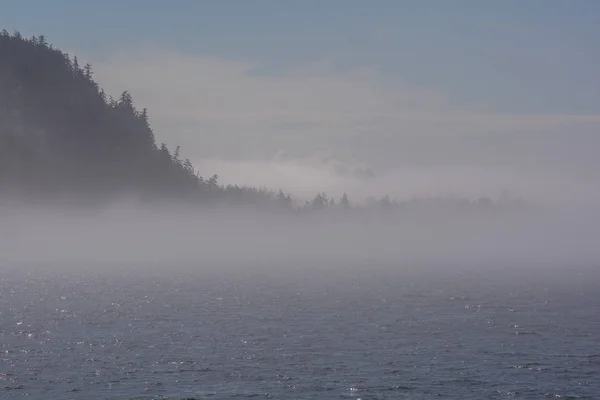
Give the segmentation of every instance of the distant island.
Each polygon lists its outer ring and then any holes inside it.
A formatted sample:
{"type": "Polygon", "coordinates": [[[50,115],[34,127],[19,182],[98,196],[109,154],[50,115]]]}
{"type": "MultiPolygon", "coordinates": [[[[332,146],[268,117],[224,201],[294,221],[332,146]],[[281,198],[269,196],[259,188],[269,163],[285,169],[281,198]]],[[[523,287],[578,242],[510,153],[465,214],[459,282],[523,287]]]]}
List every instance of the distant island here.
{"type": "Polygon", "coordinates": [[[141,203],[181,202],[193,205],[207,205],[234,206],[302,212],[321,210],[388,210],[411,208],[448,208],[466,210],[494,209],[521,206],[519,202],[497,204],[489,198],[468,199],[418,199],[400,202],[385,196],[360,205],[352,204],[346,193],[338,199],[329,198],[326,193],[318,193],[312,201],[297,204],[290,194],[275,190],[236,185],[224,185],[219,183],[217,174],[202,175],[189,160],[180,158],[179,147],[170,150],[165,143],[156,144],[147,109],[137,109],[131,94],[125,90],[117,99],[107,95],[93,78],[92,65],[85,64],[49,44],[43,35],[25,38],[17,31],[10,33],[4,29],[0,34],[0,203],[12,201],[37,203],[52,202],[76,203],[88,206],[99,205],[122,199],[132,199],[141,203]]]}

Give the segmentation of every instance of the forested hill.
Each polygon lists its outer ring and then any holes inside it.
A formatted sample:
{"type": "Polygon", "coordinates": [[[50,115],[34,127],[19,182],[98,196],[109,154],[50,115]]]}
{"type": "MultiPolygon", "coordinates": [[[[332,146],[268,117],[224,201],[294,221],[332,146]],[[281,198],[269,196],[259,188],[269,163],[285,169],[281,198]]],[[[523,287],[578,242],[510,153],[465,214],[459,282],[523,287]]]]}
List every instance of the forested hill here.
{"type": "Polygon", "coordinates": [[[213,171],[207,176],[195,170],[191,162],[180,158],[178,148],[171,150],[164,144],[157,145],[146,109],[137,109],[131,96],[126,90],[116,99],[106,95],[94,79],[90,64],[81,65],[77,57],[72,57],[49,44],[43,36],[25,38],[18,32],[10,33],[5,30],[0,33],[0,206],[5,200],[23,202],[58,202],[104,204],[110,201],[126,198],[144,202],[174,201],[202,205],[210,204],[243,206],[296,211],[367,209],[388,210],[414,208],[488,209],[497,206],[489,199],[438,199],[398,202],[387,197],[371,201],[364,207],[351,204],[346,193],[337,201],[319,192],[312,201],[297,207],[288,194],[267,189],[233,185],[221,185],[213,171]]]}
{"type": "Polygon", "coordinates": [[[165,144],[157,145],[146,109],[137,109],[130,94],[125,91],[117,98],[108,97],[94,80],[92,68],[89,64],[81,65],[79,60],[55,48],[47,42],[44,36],[25,38],[18,32],[11,34],[5,30],[0,33],[0,197],[61,200],[74,198],[101,201],[127,196],[146,201],[167,199],[203,203],[225,202],[256,205],[275,202],[282,206],[290,206],[290,196],[253,188],[218,185],[216,174],[206,179],[196,172],[190,161],[180,159],[178,149],[170,150],[165,144]]]}

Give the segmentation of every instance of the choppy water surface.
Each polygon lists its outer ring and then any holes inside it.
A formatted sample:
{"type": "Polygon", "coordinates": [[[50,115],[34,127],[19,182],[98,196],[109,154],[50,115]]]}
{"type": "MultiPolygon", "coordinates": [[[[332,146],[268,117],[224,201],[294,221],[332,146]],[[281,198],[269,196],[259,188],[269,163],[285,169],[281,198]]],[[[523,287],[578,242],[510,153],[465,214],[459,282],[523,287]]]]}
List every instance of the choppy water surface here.
{"type": "Polygon", "coordinates": [[[243,272],[199,273],[170,271],[142,273],[46,273],[1,269],[0,288],[0,397],[41,399],[268,398],[293,399],[493,399],[600,398],[600,282],[597,271],[575,269],[479,272],[412,273],[366,267],[359,271],[274,273],[249,269],[243,272]]]}

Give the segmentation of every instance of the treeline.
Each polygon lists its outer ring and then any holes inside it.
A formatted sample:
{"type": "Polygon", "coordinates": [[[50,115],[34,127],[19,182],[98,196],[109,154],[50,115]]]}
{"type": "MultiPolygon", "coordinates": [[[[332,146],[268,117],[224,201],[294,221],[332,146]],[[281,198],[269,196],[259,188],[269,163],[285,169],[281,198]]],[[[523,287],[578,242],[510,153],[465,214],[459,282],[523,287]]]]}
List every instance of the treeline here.
{"type": "MultiPolygon", "coordinates": [[[[98,204],[125,197],[144,202],[161,202],[167,200],[206,205],[231,205],[296,211],[377,209],[392,210],[416,205],[409,202],[398,203],[386,197],[371,201],[360,207],[352,205],[346,194],[335,201],[322,192],[307,204],[297,205],[289,194],[264,188],[220,184],[216,174],[207,177],[201,174],[188,159],[181,159],[178,148],[172,150],[162,143],[158,145],[151,127],[147,110],[137,108],[131,95],[125,90],[117,99],[107,95],[93,78],[93,71],[90,64],[81,65],[77,57],[72,57],[49,44],[43,35],[25,38],[18,32],[10,33],[4,30],[0,33],[0,198],[24,201],[50,200],[63,201],[75,199],[98,204]]],[[[460,207],[493,207],[488,198],[476,202],[458,201],[460,207]]]]}
{"type": "Polygon", "coordinates": [[[379,198],[371,197],[367,198],[366,202],[352,203],[345,192],[338,200],[323,193],[318,193],[311,201],[307,201],[301,206],[296,209],[301,213],[320,211],[320,212],[330,212],[342,214],[348,212],[363,214],[399,212],[405,212],[412,215],[425,214],[445,213],[480,212],[486,213],[497,212],[531,211],[532,207],[521,199],[511,199],[506,196],[496,201],[488,197],[482,197],[472,200],[455,197],[435,197],[415,198],[401,201],[385,196],[379,198]]]}

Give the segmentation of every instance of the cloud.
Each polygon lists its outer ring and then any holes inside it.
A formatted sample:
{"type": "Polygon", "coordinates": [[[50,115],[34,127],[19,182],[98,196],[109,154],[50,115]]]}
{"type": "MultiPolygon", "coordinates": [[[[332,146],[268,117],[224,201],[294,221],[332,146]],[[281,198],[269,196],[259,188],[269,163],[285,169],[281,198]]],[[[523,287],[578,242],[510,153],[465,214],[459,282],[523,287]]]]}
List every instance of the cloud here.
{"type": "Polygon", "coordinates": [[[353,163],[345,162],[335,157],[331,151],[318,151],[306,157],[295,157],[280,149],[270,161],[287,165],[299,165],[328,171],[338,176],[345,177],[347,176],[362,179],[374,177],[373,169],[365,162],[359,162],[353,163]]]}
{"type": "Polygon", "coordinates": [[[117,52],[103,59],[92,60],[97,78],[110,93],[117,95],[124,90],[130,90],[139,105],[149,108],[153,122],[163,126],[170,124],[177,127],[197,127],[196,138],[209,140],[218,133],[227,132],[239,136],[250,134],[259,139],[289,136],[295,134],[326,136],[335,139],[355,136],[361,133],[376,134],[395,134],[404,133],[461,135],[465,133],[515,130],[535,131],[575,125],[598,127],[600,120],[599,115],[509,115],[495,114],[483,104],[461,104],[432,89],[408,85],[397,80],[380,78],[376,68],[338,72],[326,62],[305,65],[276,74],[259,73],[264,65],[247,61],[235,61],[185,53],[152,47],[142,47],[138,50],[117,52]]]}
{"type": "Polygon", "coordinates": [[[94,63],[98,78],[114,93],[128,88],[141,102],[154,109],[154,119],[179,121],[245,123],[350,123],[395,115],[399,109],[409,110],[420,109],[424,106],[442,105],[447,101],[437,93],[405,86],[385,89],[377,80],[376,71],[369,69],[356,70],[344,73],[335,73],[327,63],[317,63],[301,66],[277,75],[266,75],[258,73],[262,65],[241,61],[232,61],[149,48],[144,50],[120,52],[102,61],[94,63]]]}
{"type": "Polygon", "coordinates": [[[293,69],[267,72],[269,67],[255,62],[184,53],[150,46],[114,53],[105,58],[79,57],[93,63],[96,80],[110,93],[116,96],[125,89],[131,92],[138,107],[147,107],[158,140],[173,146],[181,145],[183,155],[192,159],[204,170],[218,173],[224,179],[251,184],[266,184],[301,192],[353,190],[362,193],[372,190],[377,193],[400,194],[467,192],[471,193],[498,192],[504,189],[541,195],[570,193],[590,197],[593,191],[581,177],[584,173],[597,180],[600,162],[591,150],[599,146],[600,115],[522,114],[514,115],[496,113],[484,104],[463,104],[434,89],[414,86],[397,79],[385,78],[373,67],[340,72],[326,62],[300,65],[293,69]],[[273,157],[281,148],[287,151],[287,159],[273,157]],[[362,175],[377,175],[367,183],[362,175]]]}
{"type": "Polygon", "coordinates": [[[277,156],[267,161],[251,160],[227,160],[215,158],[203,158],[196,165],[206,176],[216,172],[223,184],[244,184],[252,186],[279,189],[292,193],[299,203],[312,199],[318,191],[338,199],[345,191],[354,202],[364,203],[369,197],[379,198],[387,195],[399,201],[431,197],[465,197],[471,199],[488,196],[496,200],[508,195],[509,198],[521,198],[543,205],[555,207],[596,206],[600,198],[600,188],[591,181],[571,179],[536,171],[502,167],[478,166],[429,166],[396,168],[379,171],[367,169],[372,174],[366,177],[360,173],[345,173],[349,170],[355,171],[366,167],[362,164],[345,163],[334,158],[334,163],[319,161],[321,153],[306,157],[277,156]],[[334,166],[343,165],[342,173],[334,166]]]}

